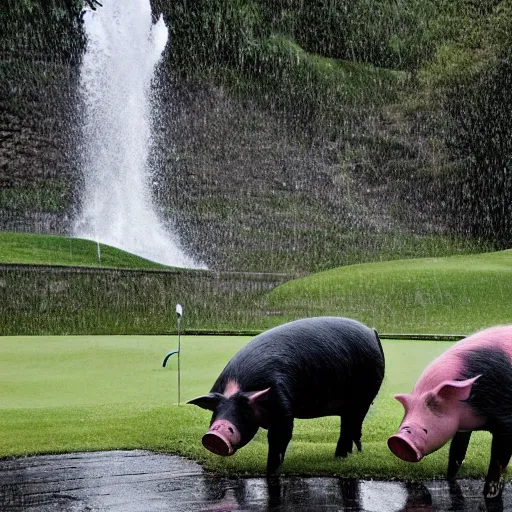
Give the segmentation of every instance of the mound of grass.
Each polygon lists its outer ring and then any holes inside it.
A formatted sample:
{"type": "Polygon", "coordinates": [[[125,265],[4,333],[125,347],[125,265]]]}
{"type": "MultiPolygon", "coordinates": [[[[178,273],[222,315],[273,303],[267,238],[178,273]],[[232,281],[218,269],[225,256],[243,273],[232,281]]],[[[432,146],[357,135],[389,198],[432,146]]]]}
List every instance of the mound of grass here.
{"type": "MultiPolygon", "coordinates": [[[[218,474],[259,475],[265,472],[267,446],[266,433],[261,429],[255,439],[231,458],[222,458],[209,453],[201,446],[201,438],[208,427],[211,414],[194,406],[177,405],[177,356],[171,356],[165,369],[160,365],[166,353],[177,346],[177,337],[154,337],[119,336],[115,337],[0,337],[0,416],[3,434],[0,438],[0,457],[78,451],[140,448],[177,454],[198,460],[208,470],[218,474]]],[[[363,432],[363,451],[344,459],[335,459],[333,455],[339,431],[339,419],[334,417],[297,421],[283,468],[284,474],[337,475],[358,477],[422,479],[445,476],[447,462],[447,447],[427,457],[419,464],[408,464],[391,455],[386,444],[387,437],[396,431],[403,414],[402,406],[391,397],[396,392],[410,392],[423,367],[449,347],[448,342],[413,342],[384,340],[383,344],[387,362],[386,377],[380,392],[365,421],[363,432]]],[[[208,391],[227,361],[249,339],[240,337],[183,337],[181,341],[182,355],[181,402],[208,391]]],[[[471,442],[466,464],[461,472],[462,477],[482,477],[485,473],[490,447],[489,434],[476,432],[471,442]]]]}
{"type": "Polygon", "coordinates": [[[346,266],[287,282],[273,290],[266,298],[268,307],[281,313],[276,319],[283,321],[304,316],[333,315],[355,318],[384,332],[407,333],[456,333],[465,334],[481,328],[497,324],[512,323],[512,313],[510,306],[512,299],[512,250],[498,252],[440,258],[402,260],[346,266]]]}
{"type": "Polygon", "coordinates": [[[100,244],[101,254],[101,266],[98,260],[98,251],[96,243],[88,240],[48,235],[40,235],[25,233],[0,232],[0,261],[4,263],[33,264],[103,267],[132,268],[169,268],[107,245],[100,244]]]}

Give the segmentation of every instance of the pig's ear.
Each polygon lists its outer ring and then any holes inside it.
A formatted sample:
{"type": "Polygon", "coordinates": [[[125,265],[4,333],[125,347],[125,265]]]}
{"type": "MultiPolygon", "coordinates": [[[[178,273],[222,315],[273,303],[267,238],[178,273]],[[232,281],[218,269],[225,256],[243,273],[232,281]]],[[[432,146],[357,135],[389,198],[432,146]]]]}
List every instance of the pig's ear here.
{"type": "Polygon", "coordinates": [[[249,400],[249,404],[254,412],[257,419],[261,426],[268,429],[269,418],[269,414],[267,401],[269,397],[269,393],[272,388],[266,388],[266,389],[253,392],[244,393],[249,400]]]}
{"type": "Polygon", "coordinates": [[[482,376],[480,375],[475,377],[461,381],[451,380],[443,382],[434,390],[434,394],[445,400],[455,400],[462,401],[468,399],[473,385],[476,380],[482,376]]]}
{"type": "Polygon", "coordinates": [[[408,410],[410,402],[410,395],[408,394],[397,394],[393,396],[395,397],[394,398],[401,403],[406,411],[408,410]]]}
{"type": "Polygon", "coordinates": [[[265,388],[267,389],[251,392],[247,392],[246,395],[249,400],[250,404],[254,404],[265,401],[267,398],[268,400],[269,393],[271,388],[265,388]]]}
{"type": "Polygon", "coordinates": [[[210,394],[200,396],[193,399],[186,403],[196,405],[204,409],[214,411],[223,397],[218,393],[208,393],[210,394]]]}

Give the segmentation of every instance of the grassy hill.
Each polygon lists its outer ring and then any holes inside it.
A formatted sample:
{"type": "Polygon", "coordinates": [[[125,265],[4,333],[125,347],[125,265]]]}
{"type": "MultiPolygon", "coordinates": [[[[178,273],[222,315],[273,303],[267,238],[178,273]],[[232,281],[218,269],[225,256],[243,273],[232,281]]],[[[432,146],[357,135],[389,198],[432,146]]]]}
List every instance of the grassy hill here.
{"type": "Polygon", "coordinates": [[[104,244],[100,244],[101,264],[98,260],[98,248],[96,243],[88,240],[58,236],[21,233],[0,232],[0,262],[5,263],[78,266],[101,267],[162,269],[167,267],[139,257],[121,250],[104,244]]]}
{"type": "Polygon", "coordinates": [[[498,252],[440,258],[413,259],[345,266],[285,283],[272,291],[266,298],[268,307],[278,310],[282,321],[303,316],[327,315],[337,315],[355,318],[376,328],[382,332],[409,333],[457,333],[464,334],[493,324],[512,323],[512,312],[510,308],[512,301],[512,250],[498,252]]]}

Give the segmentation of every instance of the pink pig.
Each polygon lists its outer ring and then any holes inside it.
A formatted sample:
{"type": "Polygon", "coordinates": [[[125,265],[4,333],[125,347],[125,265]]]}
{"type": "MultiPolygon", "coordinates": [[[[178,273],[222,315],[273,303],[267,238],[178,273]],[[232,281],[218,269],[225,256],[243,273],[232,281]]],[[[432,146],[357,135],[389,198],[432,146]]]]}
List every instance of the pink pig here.
{"type": "Polygon", "coordinates": [[[404,406],[405,414],[398,433],[388,438],[388,446],[394,455],[408,462],[418,462],[425,456],[437,450],[453,438],[450,448],[448,468],[448,478],[454,478],[464,459],[473,430],[488,430],[492,435],[491,459],[484,489],[485,498],[500,497],[504,486],[503,475],[512,454],[512,325],[490,328],[474,334],[458,342],[427,366],[418,380],[411,394],[401,394],[394,397],[404,406]]]}

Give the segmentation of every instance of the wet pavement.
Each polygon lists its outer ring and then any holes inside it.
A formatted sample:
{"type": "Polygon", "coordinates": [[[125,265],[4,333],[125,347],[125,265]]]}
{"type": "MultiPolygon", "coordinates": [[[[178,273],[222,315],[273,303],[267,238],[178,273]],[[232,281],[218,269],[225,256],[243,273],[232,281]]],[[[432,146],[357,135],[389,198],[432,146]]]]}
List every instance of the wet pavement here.
{"type": "Polygon", "coordinates": [[[389,482],[335,478],[280,477],[268,481],[263,478],[219,478],[206,474],[196,463],[178,457],[141,451],[113,451],[23,458],[14,460],[0,461],[0,511],[84,512],[89,511],[143,512],[156,511],[188,512],[267,511],[305,512],[328,511],[389,512],[409,511],[512,511],[512,486],[507,482],[502,500],[487,503],[482,496],[483,481],[461,479],[454,485],[442,480],[419,483],[389,482]]]}

